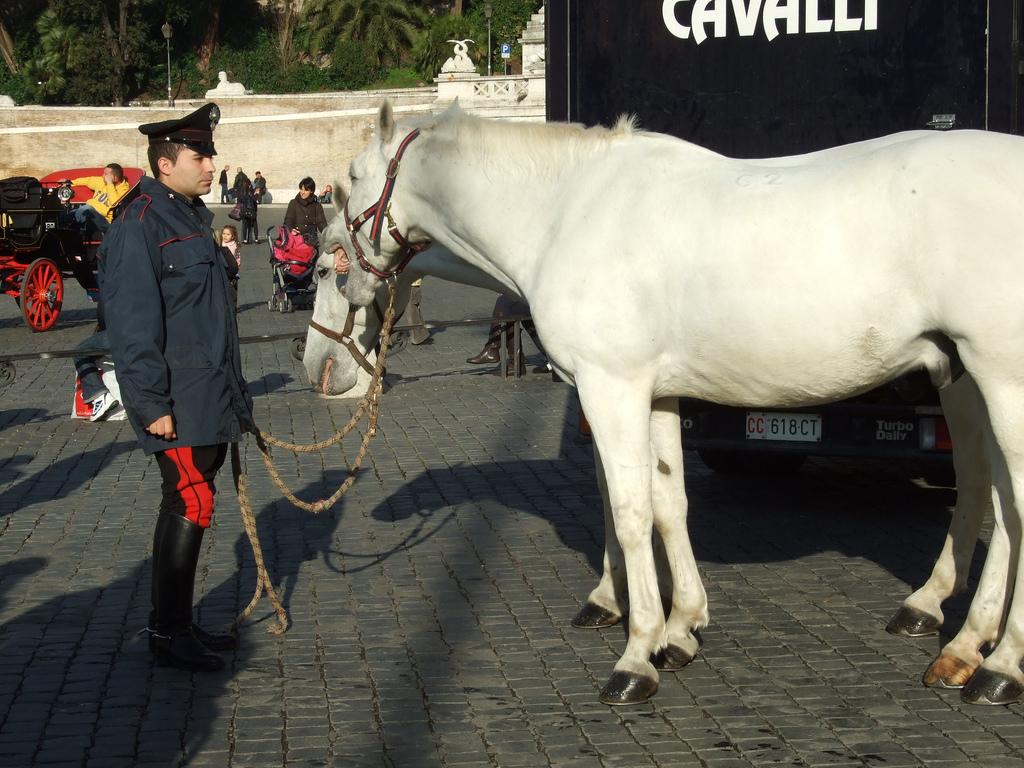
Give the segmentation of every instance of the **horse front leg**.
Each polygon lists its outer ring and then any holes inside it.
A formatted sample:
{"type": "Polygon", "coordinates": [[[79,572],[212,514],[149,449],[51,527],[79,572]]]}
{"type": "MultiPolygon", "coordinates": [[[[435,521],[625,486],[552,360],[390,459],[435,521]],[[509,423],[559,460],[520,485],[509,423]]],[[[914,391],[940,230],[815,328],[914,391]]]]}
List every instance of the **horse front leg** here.
{"type": "Polygon", "coordinates": [[[626,609],[626,575],[621,547],[616,537],[613,517],[609,500],[607,483],[603,468],[599,449],[595,442],[594,449],[595,469],[603,508],[605,541],[602,576],[598,584],[590,593],[586,603],[577,613],[571,622],[574,627],[599,629],[616,625],[621,621],[626,609]]]}
{"type": "Polygon", "coordinates": [[[577,382],[582,402],[590,422],[606,479],[615,535],[620,545],[625,566],[629,608],[629,633],[627,645],[600,694],[600,700],[607,704],[619,705],[639,703],[648,699],[657,692],[659,676],[650,659],[664,642],[665,618],[661,603],[652,545],[653,523],[649,424],[651,411],[649,391],[633,383],[611,379],[601,371],[594,371],[589,376],[577,372],[577,382]]]}
{"type": "Polygon", "coordinates": [[[687,500],[684,483],[682,442],[678,398],[663,398],[654,403],[650,419],[653,517],[663,548],[657,560],[659,566],[664,562],[667,566],[670,589],[664,592],[671,597],[664,642],[656,657],[655,665],[664,670],[678,670],[690,663],[699,651],[701,643],[699,630],[707,625],[709,619],[707,599],[693,553],[687,530],[687,500]]]}
{"type": "Polygon", "coordinates": [[[953,442],[953,456],[957,488],[957,501],[942,550],[926,583],[906,598],[886,627],[890,633],[918,637],[936,634],[943,623],[942,603],[965,587],[971,562],[982,523],[992,507],[991,475],[987,457],[987,417],[982,399],[972,378],[966,374],[940,393],[943,411],[953,442]]]}

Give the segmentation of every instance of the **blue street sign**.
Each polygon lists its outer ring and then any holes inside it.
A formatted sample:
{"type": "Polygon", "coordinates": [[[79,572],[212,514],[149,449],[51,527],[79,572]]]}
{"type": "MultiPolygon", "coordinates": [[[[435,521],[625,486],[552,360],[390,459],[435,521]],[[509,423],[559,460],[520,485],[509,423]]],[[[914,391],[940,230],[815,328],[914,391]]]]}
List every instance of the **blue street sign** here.
{"type": "Polygon", "coordinates": [[[511,44],[507,43],[501,43],[501,57],[506,59],[511,57],[511,52],[512,48],[511,44]]]}

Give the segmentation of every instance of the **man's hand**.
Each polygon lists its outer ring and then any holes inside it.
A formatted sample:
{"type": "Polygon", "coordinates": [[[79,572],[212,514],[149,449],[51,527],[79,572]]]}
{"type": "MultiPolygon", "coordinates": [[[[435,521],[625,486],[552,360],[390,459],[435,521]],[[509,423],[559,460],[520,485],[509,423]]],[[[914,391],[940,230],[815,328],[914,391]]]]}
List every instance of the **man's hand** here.
{"type": "Polygon", "coordinates": [[[161,417],[146,427],[146,432],[157,437],[168,440],[175,440],[177,436],[176,434],[173,416],[169,414],[161,417]]]}
{"type": "Polygon", "coordinates": [[[340,246],[338,246],[333,253],[334,257],[334,267],[336,274],[343,275],[348,273],[350,268],[350,260],[344,249],[340,246]]]}

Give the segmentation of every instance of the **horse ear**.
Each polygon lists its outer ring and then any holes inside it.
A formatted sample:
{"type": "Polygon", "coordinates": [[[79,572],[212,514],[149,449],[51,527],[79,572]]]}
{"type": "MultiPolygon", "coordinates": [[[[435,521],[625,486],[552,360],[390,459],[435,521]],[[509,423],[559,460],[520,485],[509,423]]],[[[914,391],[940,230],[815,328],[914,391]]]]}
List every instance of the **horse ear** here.
{"type": "Polygon", "coordinates": [[[460,104],[459,97],[456,97],[437,117],[435,124],[455,121],[464,113],[460,104]]]}
{"type": "Polygon", "coordinates": [[[332,202],[337,213],[341,214],[349,197],[349,193],[342,185],[339,181],[334,181],[334,193],[332,196],[332,202]]]}
{"type": "Polygon", "coordinates": [[[390,143],[394,137],[396,126],[392,107],[389,100],[385,100],[382,105],[379,112],[377,131],[381,141],[384,145],[390,143]]]}

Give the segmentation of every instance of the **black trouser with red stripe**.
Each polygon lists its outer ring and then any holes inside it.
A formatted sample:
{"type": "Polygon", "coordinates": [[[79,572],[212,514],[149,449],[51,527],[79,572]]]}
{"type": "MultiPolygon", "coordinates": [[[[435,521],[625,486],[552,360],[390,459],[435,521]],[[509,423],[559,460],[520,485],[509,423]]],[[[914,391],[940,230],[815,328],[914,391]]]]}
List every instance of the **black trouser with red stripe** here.
{"type": "MultiPolygon", "coordinates": [[[[152,614],[150,621],[151,645],[162,660],[191,669],[218,669],[224,662],[197,639],[196,634],[202,631],[193,624],[192,607],[195,574],[204,532],[210,525],[214,509],[214,478],[226,459],[227,444],[181,447],[158,452],[155,457],[162,476],[162,497],[153,542],[152,614]]],[[[225,640],[202,633],[208,641],[225,640]]]]}
{"type": "Polygon", "coordinates": [[[209,527],[213,515],[215,490],[214,479],[224,462],[227,450],[227,443],[217,445],[181,447],[158,452],[156,458],[162,477],[160,514],[174,513],[205,529],[209,527]]]}

